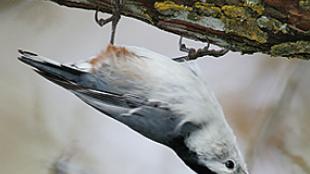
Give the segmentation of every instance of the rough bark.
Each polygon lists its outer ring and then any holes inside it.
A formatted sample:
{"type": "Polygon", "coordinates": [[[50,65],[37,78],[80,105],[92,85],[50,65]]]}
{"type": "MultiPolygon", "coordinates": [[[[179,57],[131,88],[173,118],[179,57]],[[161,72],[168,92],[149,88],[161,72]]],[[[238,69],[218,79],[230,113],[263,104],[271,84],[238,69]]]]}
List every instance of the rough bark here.
{"type": "MultiPolygon", "coordinates": [[[[243,54],[250,54],[260,52],[273,56],[280,56],[292,58],[310,59],[310,0],[203,0],[205,1],[189,0],[159,1],[153,0],[124,0],[122,11],[122,15],[128,16],[145,22],[164,30],[193,39],[211,43],[230,50],[240,52],[243,54]]],[[[99,9],[103,12],[111,13],[111,0],[49,0],[65,6],[94,10],[99,9]]]]}

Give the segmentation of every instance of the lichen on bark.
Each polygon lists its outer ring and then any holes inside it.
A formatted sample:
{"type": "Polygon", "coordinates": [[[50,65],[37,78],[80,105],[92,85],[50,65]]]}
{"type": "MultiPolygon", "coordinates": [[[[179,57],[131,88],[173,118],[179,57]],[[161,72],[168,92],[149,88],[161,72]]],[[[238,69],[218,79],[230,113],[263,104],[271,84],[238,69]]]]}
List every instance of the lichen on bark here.
{"type": "MultiPolygon", "coordinates": [[[[260,52],[274,56],[294,57],[304,59],[309,59],[310,52],[307,45],[310,40],[310,19],[309,0],[285,0],[281,1],[265,0],[206,0],[202,1],[194,0],[130,0],[123,0],[124,4],[122,10],[122,14],[131,17],[141,20],[164,30],[196,40],[207,41],[222,47],[245,54],[260,52]],[[280,50],[288,46],[298,50],[287,49],[285,53],[280,50]]],[[[111,13],[111,0],[50,0],[59,4],[69,6],[95,10],[99,8],[101,11],[111,13]]]]}
{"type": "Polygon", "coordinates": [[[272,46],[271,53],[272,55],[289,57],[291,55],[300,56],[304,58],[306,56],[307,56],[306,59],[310,59],[310,54],[309,56],[310,50],[310,41],[298,41],[296,42],[289,42],[283,43],[276,45],[272,46]]]}

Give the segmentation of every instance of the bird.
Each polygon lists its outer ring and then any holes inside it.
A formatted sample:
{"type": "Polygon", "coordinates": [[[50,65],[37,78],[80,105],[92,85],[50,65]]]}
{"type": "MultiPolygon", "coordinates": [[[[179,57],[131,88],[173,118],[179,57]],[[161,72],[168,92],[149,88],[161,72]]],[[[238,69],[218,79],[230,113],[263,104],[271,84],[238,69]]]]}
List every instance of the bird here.
{"type": "Polygon", "coordinates": [[[29,51],[19,50],[20,55],[18,59],[33,68],[38,74],[71,92],[87,104],[109,117],[120,122],[149,139],[172,149],[179,158],[190,168],[198,174],[248,174],[248,169],[238,146],[236,136],[226,120],[222,107],[209,87],[196,72],[188,66],[187,62],[181,63],[177,62],[168,57],[141,47],[129,46],[118,46],[110,44],[97,55],[76,63],[59,63],[29,51]]]}

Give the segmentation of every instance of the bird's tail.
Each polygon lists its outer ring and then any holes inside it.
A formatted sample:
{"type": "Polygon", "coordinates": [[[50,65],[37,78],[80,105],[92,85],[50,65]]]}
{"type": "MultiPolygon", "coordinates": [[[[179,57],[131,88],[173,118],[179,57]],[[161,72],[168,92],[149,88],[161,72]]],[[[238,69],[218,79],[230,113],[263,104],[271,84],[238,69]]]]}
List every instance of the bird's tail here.
{"type": "Polygon", "coordinates": [[[106,90],[106,84],[102,81],[98,81],[98,79],[94,77],[91,73],[86,72],[73,67],[68,66],[61,64],[40,56],[34,53],[26,51],[18,50],[21,55],[18,59],[26,64],[30,65],[35,71],[44,77],[53,82],[67,89],[72,90],[76,90],[80,88],[87,88],[101,91],[106,90]]]}
{"type": "Polygon", "coordinates": [[[84,72],[65,66],[61,64],[42,57],[34,53],[26,51],[20,50],[18,50],[21,55],[21,56],[17,58],[24,63],[31,66],[38,73],[49,80],[55,83],[68,89],[72,89],[78,85],[73,85],[76,83],[81,80],[80,79],[80,78],[84,72]]]}

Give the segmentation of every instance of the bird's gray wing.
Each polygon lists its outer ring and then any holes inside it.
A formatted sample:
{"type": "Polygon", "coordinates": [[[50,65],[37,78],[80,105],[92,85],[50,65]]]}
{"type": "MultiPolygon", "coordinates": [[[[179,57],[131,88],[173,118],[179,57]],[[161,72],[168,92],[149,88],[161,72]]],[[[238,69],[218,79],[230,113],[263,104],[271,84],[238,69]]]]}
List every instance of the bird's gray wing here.
{"type": "Polygon", "coordinates": [[[167,105],[160,102],[154,103],[140,97],[129,95],[123,95],[115,96],[117,95],[110,96],[110,103],[106,102],[106,94],[99,91],[89,90],[80,90],[72,92],[85,102],[91,106],[95,108],[101,112],[123,123],[134,130],[147,137],[157,142],[167,145],[169,145],[174,138],[180,136],[181,130],[179,126],[182,120],[181,116],[171,110],[167,105]],[[114,102],[117,101],[118,103],[114,102]]]}

